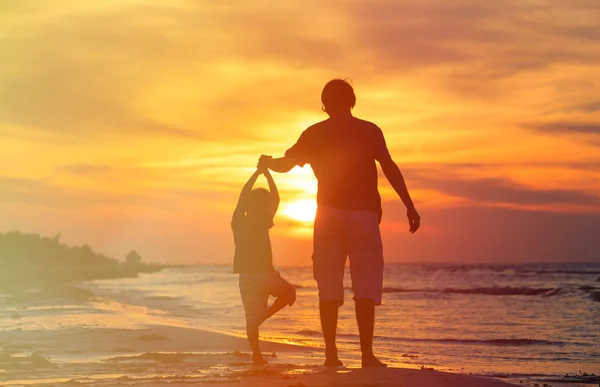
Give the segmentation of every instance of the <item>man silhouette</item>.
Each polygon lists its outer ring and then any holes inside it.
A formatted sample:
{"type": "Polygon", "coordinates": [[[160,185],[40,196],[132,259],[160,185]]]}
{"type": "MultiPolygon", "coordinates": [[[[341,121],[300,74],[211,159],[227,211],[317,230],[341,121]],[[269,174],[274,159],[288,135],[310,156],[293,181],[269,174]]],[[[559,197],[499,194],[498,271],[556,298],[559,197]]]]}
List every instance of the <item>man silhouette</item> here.
{"type": "Polygon", "coordinates": [[[356,315],[359,331],[363,367],[386,367],[373,354],[372,346],[376,306],[381,304],[383,285],[383,251],[379,225],[382,216],[381,201],[377,185],[378,176],[375,160],[379,162],[386,177],[405,205],[411,234],[416,232],[420,225],[420,217],[415,208],[400,170],[389,154],[383,134],[380,128],[374,124],[354,117],[351,111],[355,105],[356,99],[352,86],[344,80],[334,79],[325,85],[321,97],[324,111],[329,115],[329,119],[313,125],[304,131],[294,146],[287,150],[284,157],[275,159],[270,156],[260,156],[259,165],[280,173],[288,172],[296,165],[310,164],[318,181],[317,212],[314,225],[313,256],[313,273],[318,286],[320,315],[325,344],[326,366],[341,366],[336,345],[338,307],[343,304],[344,292],[343,278],[346,260],[349,256],[356,315]]]}

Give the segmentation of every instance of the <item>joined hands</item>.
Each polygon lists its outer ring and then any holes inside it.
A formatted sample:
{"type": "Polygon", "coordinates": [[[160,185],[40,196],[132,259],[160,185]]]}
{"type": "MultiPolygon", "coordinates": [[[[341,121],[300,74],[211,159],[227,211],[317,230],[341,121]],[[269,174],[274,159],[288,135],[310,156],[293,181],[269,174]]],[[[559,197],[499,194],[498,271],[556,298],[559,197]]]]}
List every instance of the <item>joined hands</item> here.
{"type": "Polygon", "coordinates": [[[272,156],[265,155],[261,155],[257,164],[257,169],[262,173],[268,173],[269,171],[268,167],[268,163],[271,159],[272,161],[272,156]]]}

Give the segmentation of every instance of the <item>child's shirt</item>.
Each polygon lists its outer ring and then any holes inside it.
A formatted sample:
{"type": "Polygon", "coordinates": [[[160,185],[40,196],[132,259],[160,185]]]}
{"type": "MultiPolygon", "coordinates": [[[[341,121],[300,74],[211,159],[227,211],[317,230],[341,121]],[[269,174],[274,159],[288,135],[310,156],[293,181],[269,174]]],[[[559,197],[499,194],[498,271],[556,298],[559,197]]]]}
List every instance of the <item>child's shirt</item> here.
{"type": "Polygon", "coordinates": [[[235,247],[234,264],[234,273],[266,273],[275,271],[273,266],[271,245],[269,235],[269,230],[273,225],[272,221],[260,221],[249,219],[244,213],[237,215],[234,214],[231,225],[233,231],[235,247]]]}

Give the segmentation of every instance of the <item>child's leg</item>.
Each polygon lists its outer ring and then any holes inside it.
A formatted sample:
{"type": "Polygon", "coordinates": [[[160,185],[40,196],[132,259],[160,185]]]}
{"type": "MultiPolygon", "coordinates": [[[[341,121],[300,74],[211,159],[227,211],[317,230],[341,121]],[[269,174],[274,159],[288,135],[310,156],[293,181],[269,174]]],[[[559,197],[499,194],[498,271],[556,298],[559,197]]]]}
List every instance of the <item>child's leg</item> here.
{"type": "Polygon", "coordinates": [[[264,320],[264,316],[266,312],[268,303],[268,294],[262,285],[265,281],[265,276],[249,274],[240,274],[240,292],[245,311],[246,319],[246,330],[249,343],[253,353],[253,360],[254,364],[263,364],[267,363],[262,356],[259,346],[259,332],[258,327],[264,320]]]}
{"type": "Polygon", "coordinates": [[[247,336],[249,343],[253,353],[253,364],[264,364],[268,363],[263,357],[259,347],[259,334],[258,325],[253,323],[247,322],[246,328],[247,336]]]}
{"type": "MultiPolygon", "coordinates": [[[[273,303],[267,310],[265,317],[263,321],[266,320],[282,309],[286,306],[290,304],[290,300],[291,296],[289,295],[285,295],[287,296],[281,296],[277,298],[276,299],[273,303]]],[[[294,300],[295,298],[295,293],[293,296],[294,300]]]]}
{"type": "Polygon", "coordinates": [[[271,294],[277,297],[273,303],[267,310],[263,322],[288,305],[291,306],[293,305],[296,299],[296,291],[294,287],[290,283],[285,280],[277,273],[273,277],[272,285],[271,294]]]}

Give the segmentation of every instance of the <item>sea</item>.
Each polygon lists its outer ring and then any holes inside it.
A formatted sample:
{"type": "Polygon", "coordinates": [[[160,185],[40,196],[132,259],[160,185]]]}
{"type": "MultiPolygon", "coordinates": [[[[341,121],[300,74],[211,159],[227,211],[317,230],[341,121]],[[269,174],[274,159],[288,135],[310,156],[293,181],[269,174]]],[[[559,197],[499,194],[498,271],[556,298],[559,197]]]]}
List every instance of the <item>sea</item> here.
{"type": "MultiPolygon", "coordinates": [[[[562,264],[474,265],[439,264],[387,264],[385,270],[383,304],[376,309],[375,352],[384,361],[398,365],[508,378],[556,381],[592,374],[600,375],[600,264],[582,263],[562,264]]],[[[142,274],[137,278],[112,279],[83,282],[78,285],[105,299],[113,300],[130,311],[139,310],[139,321],[161,323],[222,332],[240,336],[245,334],[244,312],[239,293],[238,278],[228,266],[191,266],[167,268],[155,273],[142,274]]],[[[323,344],[318,313],[318,294],[311,267],[284,267],[277,270],[297,288],[297,301],[292,307],[286,308],[261,326],[261,339],[314,348],[321,353],[323,344]]],[[[345,302],[340,309],[338,327],[338,344],[341,358],[347,363],[359,363],[359,348],[350,277],[347,272],[345,302]]]]}

